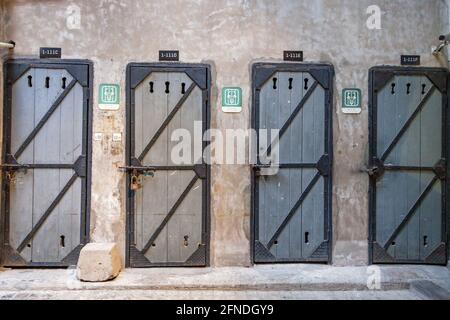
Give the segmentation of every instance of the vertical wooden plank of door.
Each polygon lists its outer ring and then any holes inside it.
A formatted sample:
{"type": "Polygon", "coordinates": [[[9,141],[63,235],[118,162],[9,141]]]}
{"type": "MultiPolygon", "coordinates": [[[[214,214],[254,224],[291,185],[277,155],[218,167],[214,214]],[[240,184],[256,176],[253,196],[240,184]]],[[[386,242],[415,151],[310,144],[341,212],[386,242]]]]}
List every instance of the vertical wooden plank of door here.
{"type": "MultiPolygon", "coordinates": [[[[180,239],[180,220],[177,216],[177,212],[176,212],[169,221],[166,227],[167,231],[167,250],[168,262],[181,262],[180,257],[182,242],[180,239]]],[[[170,171],[168,174],[167,198],[169,211],[173,206],[188,183],[189,176],[193,176],[191,172],[170,171]]],[[[182,96],[181,89],[181,73],[177,72],[175,73],[168,73],[167,82],[169,86],[168,101],[168,112],[170,113],[174,108],[182,96]]],[[[167,128],[167,165],[177,165],[177,162],[173,160],[171,152],[176,143],[170,139],[175,130],[180,130],[183,126],[181,119],[181,110],[186,106],[186,102],[176,114],[168,125],[167,128]]]]}
{"type": "MultiPolygon", "coordinates": [[[[255,178],[258,188],[257,211],[257,234],[255,238],[264,245],[269,241],[267,233],[267,209],[266,205],[267,187],[266,178],[263,176],[255,178]]],[[[264,137],[267,142],[267,135],[264,130],[268,131],[267,122],[267,115],[270,101],[268,98],[269,92],[266,84],[260,89],[259,100],[259,111],[258,109],[259,116],[257,120],[259,128],[258,137],[259,145],[258,154],[258,158],[264,154],[267,147],[267,143],[263,143],[264,137]]],[[[259,160],[263,162],[263,159],[259,160]]]]}
{"type": "MultiPolygon", "coordinates": [[[[37,164],[54,163],[58,163],[60,151],[60,110],[58,107],[36,136],[33,142],[35,147],[35,153],[34,162],[37,164]]],[[[60,184],[60,177],[59,170],[51,169],[34,170],[34,202],[33,225],[35,225],[56,197],[61,189],[60,184]]],[[[57,207],[46,220],[34,237],[32,245],[33,253],[33,262],[54,262],[58,261],[59,240],[56,235],[58,224],[56,211],[57,207]]],[[[37,88],[35,126],[43,118],[45,114],[62,91],[61,87],[56,85],[57,75],[60,71],[49,69],[38,69],[36,72],[36,84],[37,88]],[[46,86],[47,77],[49,81],[48,89],[46,86]]]]}
{"type": "MultiPolygon", "coordinates": [[[[405,163],[408,165],[419,166],[421,165],[421,115],[419,114],[405,135],[405,144],[407,144],[407,153],[408,155],[405,163]]],[[[409,221],[407,225],[407,241],[408,245],[407,250],[407,260],[419,260],[420,256],[420,238],[420,207],[409,221]]],[[[407,180],[412,179],[411,190],[408,192],[413,204],[419,198],[421,193],[426,187],[430,180],[426,181],[422,181],[420,172],[413,172],[411,173],[406,173],[407,180]]],[[[413,76],[408,83],[410,85],[409,94],[411,101],[411,106],[414,111],[420,103],[422,98],[421,91],[421,77],[417,76],[413,76]]],[[[409,205],[411,208],[412,204],[409,205]]]]}
{"type": "MultiPolygon", "coordinates": [[[[78,82],[69,94],[63,101],[60,106],[61,132],[59,163],[64,164],[73,164],[79,157],[82,153],[83,123],[83,89],[78,82]]],[[[68,190],[55,211],[58,216],[58,231],[57,236],[59,236],[59,260],[64,259],[74,248],[80,244],[81,212],[81,178],[77,178],[72,187],[68,190]]],[[[60,170],[60,191],[75,172],[74,170],[60,170]]]]}
{"type": "MultiPolygon", "coordinates": [[[[266,188],[266,195],[267,199],[266,204],[266,217],[267,221],[265,238],[270,240],[277,230],[279,223],[279,207],[278,198],[279,193],[278,176],[265,176],[266,188]]],[[[266,123],[269,130],[269,134],[271,129],[280,129],[281,127],[279,116],[279,107],[280,73],[276,73],[274,77],[266,83],[263,90],[268,90],[267,103],[266,123]]],[[[275,244],[270,251],[277,259],[278,257],[278,245],[275,244]]],[[[268,144],[270,145],[271,137],[269,136],[268,144]]]]}
{"type": "MultiPolygon", "coordinates": [[[[314,98],[320,88],[318,86],[303,107],[303,136],[302,147],[303,159],[305,163],[313,163],[316,161],[314,152],[315,148],[314,143],[314,98]]],[[[314,199],[312,195],[315,188],[308,194],[303,203],[302,210],[302,252],[304,258],[309,258],[313,251],[312,244],[312,240],[314,236],[313,230],[314,226],[314,199]]],[[[317,171],[314,169],[303,169],[302,174],[303,188],[305,189],[309,185],[317,171]]],[[[311,76],[308,74],[304,74],[304,78],[311,80],[311,76]]],[[[311,89],[309,85],[309,89],[304,91],[305,95],[311,89]]],[[[306,190],[302,190],[303,193],[306,190]]]]}
{"type": "MultiPolygon", "coordinates": [[[[143,186],[142,190],[143,204],[143,225],[144,239],[143,244],[145,245],[167,214],[168,210],[167,195],[167,172],[156,172],[155,177],[143,177],[143,186]]],[[[159,72],[153,74],[152,78],[154,82],[154,93],[144,90],[143,101],[144,99],[143,112],[145,121],[143,139],[145,141],[143,145],[148,144],[168,115],[168,98],[165,89],[165,83],[168,79],[168,74],[159,72]]],[[[167,128],[162,134],[144,159],[143,165],[165,165],[168,163],[167,154],[167,128]]],[[[166,226],[145,255],[151,262],[158,263],[167,263],[167,228],[166,226]]]]}
{"type": "MultiPolygon", "coordinates": [[[[290,185],[289,169],[280,169],[277,176],[278,188],[277,202],[278,204],[276,228],[278,228],[290,212],[290,191],[289,193],[290,185]]],[[[291,93],[292,89],[289,89],[289,80],[291,77],[291,73],[284,72],[280,72],[278,82],[278,102],[279,100],[278,109],[273,111],[279,113],[279,128],[281,128],[288,119],[291,114],[291,93]]],[[[290,239],[291,223],[287,226],[286,226],[280,235],[277,240],[277,259],[290,259],[290,239]]],[[[279,145],[279,163],[290,163],[290,152],[291,138],[289,129],[280,140],[279,145]]]]}
{"type": "MultiPolygon", "coordinates": [[[[188,237],[188,244],[192,230],[192,226],[182,226],[183,220],[191,225],[193,221],[181,216],[180,206],[172,216],[167,225],[167,230],[168,234],[167,239],[168,261],[173,262],[184,262],[182,254],[184,248],[184,237],[188,237]]],[[[167,156],[169,165],[187,165],[181,162],[177,155],[171,153],[178,142],[171,139],[172,135],[178,130],[188,130],[189,126],[186,121],[190,122],[193,120],[182,116],[187,110],[191,110],[191,106],[194,102],[192,92],[188,99],[185,101],[168,126],[168,143],[167,156]]],[[[193,171],[170,171],[168,175],[168,209],[170,210],[178,200],[194,175],[193,171]]],[[[168,95],[168,103],[169,109],[171,112],[183,96],[181,88],[183,83],[187,84],[186,90],[193,82],[183,73],[177,72],[175,73],[169,73],[168,80],[170,92],[168,95]]],[[[181,205],[188,211],[193,200],[191,192],[181,205]]]]}
{"type": "MultiPolygon", "coordinates": [[[[419,174],[414,172],[400,172],[396,173],[400,195],[400,200],[395,194],[389,195],[392,199],[398,203],[398,210],[396,213],[396,222],[392,229],[394,230],[404,219],[409,210],[420,195],[420,187],[419,174]]],[[[416,118],[392,151],[396,161],[392,162],[390,157],[386,158],[386,163],[395,163],[402,165],[419,165],[419,161],[420,125],[419,118],[416,118]]],[[[397,132],[399,132],[408,119],[413,113],[419,103],[413,93],[413,77],[405,76],[401,76],[398,80],[398,86],[397,103],[398,111],[397,132]]],[[[409,252],[408,235],[410,227],[409,222],[400,233],[395,241],[396,253],[396,258],[400,260],[407,260],[409,252]]]]}
{"type": "MultiPolygon", "coordinates": [[[[185,262],[197,249],[199,244],[202,243],[202,228],[203,224],[202,217],[202,181],[198,180],[185,199],[181,204],[168,225],[169,235],[173,235],[169,239],[169,259],[173,258],[175,262],[185,262]]],[[[186,129],[189,133],[191,137],[190,158],[187,162],[178,163],[182,165],[193,165],[197,159],[194,159],[194,125],[196,121],[202,123],[202,107],[203,103],[202,92],[198,86],[191,93],[189,97],[179,111],[180,115],[180,127],[186,129]]],[[[179,81],[174,88],[182,95],[182,84],[184,84],[185,90],[191,85],[191,81],[184,73],[179,76],[179,81]]],[[[183,173],[187,176],[183,178],[183,186],[187,185],[196,174],[190,171],[183,173]]]]}
{"type": "MultiPolygon", "coordinates": [[[[88,146],[86,145],[83,151],[83,138],[85,138],[86,144],[89,144],[88,127],[87,120],[83,118],[84,113],[88,114],[89,106],[84,107],[84,96],[83,87],[78,84],[73,88],[74,92],[74,101],[72,107],[73,120],[74,124],[73,131],[73,146],[72,163],[75,163],[80,155],[84,154],[86,155],[85,162],[87,165],[87,154],[88,146]],[[85,128],[83,125],[84,121],[86,121],[85,128]]],[[[71,204],[70,210],[71,236],[70,249],[71,251],[77,247],[82,241],[82,234],[84,234],[81,229],[85,227],[81,225],[82,220],[84,214],[84,219],[87,219],[87,209],[86,204],[81,204],[83,185],[86,187],[85,192],[89,192],[86,186],[86,178],[83,179],[79,178],[72,187],[71,204]]]]}
{"type": "MultiPolygon", "coordinates": [[[[36,79],[35,74],[35,69],[33,68],[16,81],[12,88],[11,123],[11,153],[14,154],[29,134],[34,129],[35,95],[35,88],[33,85],[36,79]],[[29,75],[32,86],[30,87],[28,81],[29,75]]],[[[16,172],[17,183],[10,184],[9,223],[9,238],[11,246],[16,249],[32,228],[33,196],[33,169],[26,172],[16,172]]],[[[19,159],[20,162],[27,163],[33,163],[34,146],[32,145],[24,151],[19,159]]],[[[31,248],[26,246],[21,254],[27,262],[31,260],[31,248]]]]}
{"type": "MultiPolygon", "coordinates": [[[[377,93],[377,104],[376,108],[377,116],[376,120],[377,134],[377,156],[380,160],[385,151],[396,135],[397,129],[396,123],[398,118],[397,111],[398,110],[395,93],[398,89],[396,77],[392,81],[387,83],[385,87],[377,93]]],[[[382,246],[393,231],[396,220],[395,216],[396,212],[396,203],[393,198],[388,198],[390,194],[395,193],[396,186],[394,182],[397,173],[391,172],[386,172],[384,176],[376,183],[376,206],[374,214],[376,215],[376,241],[382,246]]],[[[395,256],[395,246],[391,246],[388,251],[392,256],[395,256]]]]}
{"type": "MultiPolygon", "coordinates": [[[[292,123],[287,134],[290,134],[291,139],[290,144],[290,163],[303,163],[302,143],[303,141],[303,111],[300,111],[299,113],[292,123]]],[[[303,259],[302,250],[302,205],[300,207],[292,218],[288,227],[290,230],[290,259],[303,259]]],[[[290,108],[290,112],[293,112],[304,96],[304,84],[303,73],[299,72],[291,73],[292,81],[292,86],[290,108]]],[[[290,195],[289,208],[291,209],[299,199],[303,188],[302,185],[302,169],[290,169],[290,195]]]]}
{"type": "MultiPolygon", "coordinates": [[[[391,82],[388,82],[381,91],[372,93],[377,95],[377,105],[374,107],[376,111],[377,117],[371,125],[376,126],[376,136],[377,152],[376,157],[380,159],[389,144],[388,140],[392,140],[395,135],[395,120],[396,116],[394,113],[395,109],[394,105],[395,101],[391,89],[392,85],[395,85],[395,80],[391,82]]],[[[382,245],[389,236],[391,231],[391,227],[393,224],[394,212],[393,204],[383,200],[383,194],[390,185],[387,181],[391,178],[387,172],[376,184],[376,196],[375,211],[370,213],[375,215],[375,221],[376,225],[375,230],[375,241],[382,245]]]]}
{"type": "MultiPolygon", "coordinates": [[[[132,155],[136,158],[140,155],[144,147],[145,142],[143,138],[144,123],[146,123],[144,117],[144,91],[150,91],[150,81],[152,81],[152,76],[150,75],[131,93],[134,94],[134,113],[133,117],[134,129],[134,136],[132,137],[134,140],[134,151],[132,151],[132,155]]],[[[134,242],[137,249],[140,250],[145,246],[144,239],[145,230],[143,230],[143,192],[145,188],[145,184],[143,184],[143,188],[134,191],[134,242]]],[[[150,99],[146,100],[147,108],[151,108],[150,99]]],[[[147,137],[147,140],[152,138],[147,137]]]]}
{"type": "MultiPolygon", "coordinates": [[[[321,177],[311,192],[310,196],[312,197],[314,205],[313,207],[314,217],[312,228],[311,246],[313,249],[312,254],[325,241],[325,231],[324,227],[325,223],[325,214],[324,191],[325,191],[324,178],[321,177]]],[[[325,153],[325,91],[321,86],[316,89],[317,93],[313,95],[314,111],[313,118],[314,116],[314,134],[313,138],[314,142],[314,152],[315,162],[317,162],[325,153]]]]}
{"type": "MultiPolygon", "coordinates": [[[[393,204],[393,218],[388,226],[389,230],[389,235],[393,232],[401,220],[401,216],[408,210],[407,199],[407,190],[404,186],[404,182],[402,179],[404,173],[396,171],[388,174],[391,176],[389,183],[393,190],[398,190],[397,194],[387,193],[383,195],[380,192],[380,201],[385,201],[393,204]]],[[[393,94],[395,122],[394,128],[396,136],[406,120],[407,115],[406,96],[406,86],[407,80],[401,76],[395,76],[395,93],[393,94]]],[[[402,258],[402,251],[406,252],[407,243],[404,235],[401,237],[397,237],[390,245],[388,252],[395,258],[402,258]]],[[[398,145],[391,153],[386,162],[390,162],[400,164],[402,163],[398,145]]],[[[387,143],[389,145],[393,139],[387,143]]]]}
{"type": "MultiPolygon", "coordinates": [[[[421,114],[421,129],[420,146],[421,144],[420,154],[421,166],[428,167],[434,166],[442,156],[442,122],[442,94],[436,90],[423,110],[421,114]]],[[[419,240],[420,256],[418,257],[422,260],[426,259],[436,248],[442,242],[442,182],[437,182],[431,191],[425,199],[419,209],[420,217],[420,232],[418,236],[419,240]]],[[[422,171],[420,179],[422,184],[428,184],[434,176],[434,173],[422,171]]],[[[423,77],[422,82],[425,86],[425,91],[430,88],[431,84],[427,78],[423,77]]]]}

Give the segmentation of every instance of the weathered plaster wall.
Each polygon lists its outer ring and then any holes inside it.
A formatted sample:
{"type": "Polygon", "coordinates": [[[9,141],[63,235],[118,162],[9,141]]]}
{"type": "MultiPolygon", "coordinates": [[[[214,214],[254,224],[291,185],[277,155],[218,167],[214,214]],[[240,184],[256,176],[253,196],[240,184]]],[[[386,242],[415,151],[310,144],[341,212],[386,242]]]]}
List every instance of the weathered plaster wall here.
{"type": "MultiPolygon", "coordinates": [[[[214,89],[212,123],[213,128],[248,128],[250,123],[250,62],[257,60],[279,60],[283,50],[304,49],[306,61],[327,61],[334,64],[336,72],[334,107],[334,137],[335,159],[333,208],[334,236],[334,264],[367,264],[368,203],[367,205],[368,179],[359,169],[366,163],[368,146],[367,88],[369,67],[382,64],[398,64],[400,54],[422,54],[423,65],[440,66],[439,62],[430,53],[441,30],[440,12],[442,0],[296,0],[194,0],[148,1],[142,0],[56,1],[6,0],[7,18],[7,36],[17,42],[15,55],[36,55],[40,46],[62,46],[64,58],[88,58],[94,62],[94,107],[94,132],[102,132],[106,135],[102,142],[94,141],[92,201],[92,241],[117,241],[124,252],[125,220],[125,196],[124,175],[116,170],[116,166],[124,162],[124,144],[110,141],[113,132],[124,132],[124,98],[119,112],[101,112],[96,105],[98,83],[107,82],[120,83],[125,97],[125,66],[132,61],[146,62],[157,61],[158,49],[179,49],[184,62],[210,62],[214,68],[214,89]],[[226,85],[241,86],[244,91],[244,107],[242,114],[232,115],[220,113],[216,89],[226,85]],[[365,103],[362,115],[350,116],[341,113],[339,94],[342,88],[354,86],[363,89],[365,103]],[[379,5],[382,11],[382,30],[370,30],[366,27],[367,7],[374,4],[379,5]],[[81,29],[67,29],[67,6],[77,4],[81,10],[81,29]]],[[[212,265],[249,265],[250,170],[248,166],[230,166],[218,165],[213,167],[212,200],[212,265]]]]}

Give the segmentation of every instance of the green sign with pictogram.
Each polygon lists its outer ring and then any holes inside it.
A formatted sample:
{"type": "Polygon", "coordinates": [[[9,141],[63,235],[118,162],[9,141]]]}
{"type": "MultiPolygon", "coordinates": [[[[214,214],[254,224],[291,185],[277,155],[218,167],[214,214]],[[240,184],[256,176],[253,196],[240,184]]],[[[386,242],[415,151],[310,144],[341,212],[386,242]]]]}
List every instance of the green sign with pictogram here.
{"type": "Polygon", "coordinates": [[[347,88],[342,90],[342,109],[343,113],[348,114],[357,114],[361,113],[362,103],[361,104],[362,97],[361,91],[360,89],[352,88],[347,88]]]}
{"type": "Polygon", "coordinates": [[[222,90],[222,111],[224,112],[228,112],[232,113],[241,112],[242,110],[242,89],[238,87],[224,87],[222,90]]]}
{"type": "Polygon", "coordinates": [[[117,110],[119,109],[120,101],[120,86],[116,84],[100,84],[99,89],[99,108],[102,110],[117,110]]]}

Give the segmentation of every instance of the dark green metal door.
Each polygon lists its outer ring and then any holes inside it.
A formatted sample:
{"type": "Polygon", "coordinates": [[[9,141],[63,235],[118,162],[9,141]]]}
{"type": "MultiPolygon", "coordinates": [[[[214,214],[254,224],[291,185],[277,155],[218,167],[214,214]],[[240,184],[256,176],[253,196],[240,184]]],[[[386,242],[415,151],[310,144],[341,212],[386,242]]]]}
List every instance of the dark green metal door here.
{"type": "Polygon", "coordinates": [[[377,67],[370,71],[370,163],[368,171],[370,176],[370,216],[371,220],[370,239],[371,259],[372,263],[404,263],[447,264],[446,214],[447,148],[447,84],[448,72],[440,69],[398,68],[377,67]]]}

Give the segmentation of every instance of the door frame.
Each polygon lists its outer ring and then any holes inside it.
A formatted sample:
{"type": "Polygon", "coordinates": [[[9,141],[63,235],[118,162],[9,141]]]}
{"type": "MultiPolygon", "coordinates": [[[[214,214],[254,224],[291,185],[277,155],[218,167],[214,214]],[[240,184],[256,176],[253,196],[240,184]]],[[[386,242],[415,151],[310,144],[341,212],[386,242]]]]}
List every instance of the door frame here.
{"type": "Polygon", "coordinates": [[[450,220],[448,210],[450,207],[450,149],[447,144],[450,142],[450,115],[448,109],[450,105],[450,81],[449,70],[444,68],[416,67],[386,66],[376,66],[369,69],[369,98],[368,111],[369,115],[368,119],[369,135],[369,151],[368,168],[375,164],[373,160],[377,155],[376,149],[377,133],[377,95],[375,91],[380,89],[388,80],[397,75],[422,76],[428,77],[431,82],[437,87],[436,83],[432,81],[435,73],[447,73],[447,82],[439,84],[445,90],[442,94],[442,108],[443,112],[442,123],[443,128],[442,133],[442,155],[446,157],[446,166],[447,170],[446,175],[446,180],[442,189],[442,241],[446,243],[445,253],[446,257],[446,264],[421,261],[410,261],[378,262],[374,263],[374,243],[376,236],[376,181],[369,177],[369,188],[368,237],[369,243],[368,247],[369,255],[369,265],[376,264],[399,264],[422,265],[428,264],[447,265],[449,254],[449,250],[450,234],[447,233],[450,228],[450,220]],[[381,80],[375,83],[375,72],[381,73],[381,80]]]}
{"type": "Polygon", "coordinates": [[[321,251],[327,255],[326,261],[323,259],[306,259],[296,262],[289,261],[269,262],[255,262],[255,243],[258,229],[257,228],[258,208],[257,204],[258,192],[258,186],[255,168],[251,167],[251,192],[250,215],[250,248],[251,264],[265,264],[314,263],[332,264],[333,232],[332,200],[333,174],[333,122],[334,78],[335,74],[334,67],[331,63],[299,63],[277,62],[257,62],[252,64],[251,71],[252,106],[251,111],[251,128],[258,131],[259,127],[258,119],[260,106],[259,92],[266,79],[270,77],[277,72],[304,72],[309,73],[324,87],[325,95],[325,138],[324,136],[325,151],[328,151],[329,163],[327,181],[324,181],[324,230],[325,242],[329,245],[321,251]],[[263,75],[257,75],[257,69],[263,69],[263,75]]]}
{"type": "MultiPolygon", "coordinates": [[[[205,88],[203,91],[202,99],[204,104],[204,110],[202,117],[204,130],[210,129],[211,123],[211,90],[212,82],[210,65],[201,63],[163,63],[152,62],[146,63],[130,62],[126,68],[126,114],[125,118],[126,126],[126,146],[125,161],[127,166],[131,166],[132,146],[134,147],[134,128],[133,124],[134,110],[134,99],[133,94],[137,85],[132,83],[132,68],[141,68],[145,70],[138,75],[144,79],[149,75],[146,70],[151,70],[151,72],[183,72],[190,71],[191,77],[195,75],[199,68],[206,71],[205,88]]],[[[131,189],[131,173],[126,173],[126,226],[125,268],[131,268],[176,267],[199,267],[198,265],[190,265],[183,263],[156,263],[151,266],[132,266],[132,261],[131,246],[134,240],[134,195],[131,189]]],[[[205,264],[200,267],[208,267],[210,264],[210,232],[211,228],[210,224],[211,180],[211,166],[206,163],[206,182],[202,184],[206,187],[202,196],[202,220],[203,224],[202,233],[202,238],[205,243],[205,264]]],[[[202,141],[203,152],[210,142],[202,141]]]]}
{"type": "MultiPolygon", "coordinates": [[[[92,170],[92,156],[93,100],[93,62],[86,59],[44,59],[11,57],[3,62],[3,78],[4,100],[3,104],[2,129],[2,163],[5,163],[6,150],[8,145],[7,141],[11,136],[10,131],[11,125],[10,120],[11,114],[12,84],[8,79],[8,75],[12,72],[16,81],[24,73],[31,68],[63,69],[70,73],[69,66],[86,66],[88,74],[87,79],[87,83],[82,83],[83,89],[84,103],[86,103],[87,113],[83,120],[87,131],[82,139],[86,139],[86,186],[85,191],[81,196],[85,204],[85,214],[81,213],[82,224],[80,231],[80,248],[90,242],[90,225],[92,170]]],[[[9,227],[8,210],[9,194],[7,184],[5,180],[5,171],[1,173],[0,235],[1,239],[0,248],[0,265],[4,265],[4,245],[9,239],[9,227]]],[[[74,256],[66,263],[62,262],[54,263],[29,263],[25,267],[66,267],[75,264],[79,254],[73,250],[74,256]]],[[[76,78],[75,74],[71,75],[76,78]]]]}

